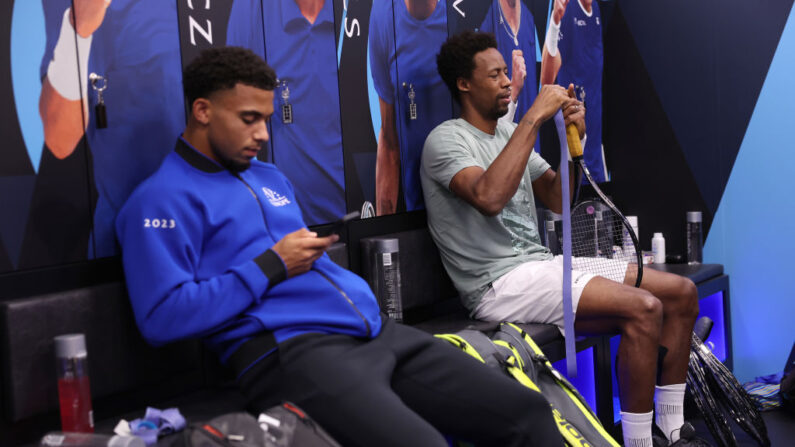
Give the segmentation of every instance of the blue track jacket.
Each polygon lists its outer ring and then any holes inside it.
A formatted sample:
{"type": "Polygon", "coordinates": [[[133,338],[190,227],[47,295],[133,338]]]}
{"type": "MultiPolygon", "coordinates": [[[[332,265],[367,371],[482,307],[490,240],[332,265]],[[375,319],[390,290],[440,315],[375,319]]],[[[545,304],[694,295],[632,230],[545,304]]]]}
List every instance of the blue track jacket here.
{"type": "Polygon", "coordinates": [[[308,272],[288,279],[282,259],[270,248],[287,234],[306,227],[291,184],[275,166],[253,160],[249,169],[234,175],[191,147],[184,139],[179,138],[175,151],[168,155],[158,170],[138,187],[120,211],[116,223],[128,289],[137,324],[146,340],[155,346],[181,339],[200,337],[225,361],[246,340],[264,331],[272,331],[278,343],[302,333],[344,334],[368,338],[377,336],[381,327],[378,304],[367,283],[355,274],[338,266],[325,253],[308,272]]]}

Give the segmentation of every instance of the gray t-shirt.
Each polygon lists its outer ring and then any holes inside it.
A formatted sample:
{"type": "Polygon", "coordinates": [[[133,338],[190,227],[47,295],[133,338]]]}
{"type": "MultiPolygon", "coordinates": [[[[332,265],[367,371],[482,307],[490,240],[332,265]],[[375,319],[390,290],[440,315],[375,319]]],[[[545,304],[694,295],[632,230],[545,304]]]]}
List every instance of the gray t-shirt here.
{"type": "Polygon", "coordinates": [[[523,262],[553,259],[552,255],[541,242],[538,230],[532,182],[546,172],[551,166],[533,150],[527,164],[527,168],[516,193],[497,216],[491,217],[483,215],[474,207],[451,192],[450,183],[453,177],[464,168],[476,165],[486,170],[505,147],[517,124],[499,122],[494,135],[484,133],[461,118],[440,123],[428,136],[423,149],[420,172],[430,232],[438,247],[445,267],[468,309],[473,310],[491,283],[523,262]]]}

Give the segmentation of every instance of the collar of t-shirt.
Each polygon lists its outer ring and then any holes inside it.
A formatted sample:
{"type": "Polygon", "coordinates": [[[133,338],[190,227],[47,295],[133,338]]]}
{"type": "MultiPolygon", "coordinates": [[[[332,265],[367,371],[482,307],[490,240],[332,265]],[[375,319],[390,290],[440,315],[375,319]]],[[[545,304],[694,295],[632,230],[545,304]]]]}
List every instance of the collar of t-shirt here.
{"type": "Polygon", "coordinates": [[[307,19],[305,18],[297,4],[294,0],[281,0],[281,12],[282,26],[285,31],[288,27],[297,26],[305,26],[309,27],[316,26],[327,23],[333,24],[332,0],[325,0],[323,6],[314,23],[310,25],[307,19]]]}

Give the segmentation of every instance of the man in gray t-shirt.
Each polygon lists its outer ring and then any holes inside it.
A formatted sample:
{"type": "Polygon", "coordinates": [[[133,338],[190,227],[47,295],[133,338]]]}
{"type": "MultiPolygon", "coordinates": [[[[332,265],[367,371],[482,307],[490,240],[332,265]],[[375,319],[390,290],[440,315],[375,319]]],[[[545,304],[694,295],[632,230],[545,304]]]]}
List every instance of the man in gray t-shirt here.
{"type": "Polygon", "coordinates": [[[460,292],[467,308],[473,310],[491,283],[523,262],[553,259],[552,255],[541,242],[537,225],[534,196],[531,184],[549,169],[550,165],[532,150],[517,191],[507,202],[496,217],[485,215],[465,201],[460,199],[447,187],[458,172],[470,166],[476,166],[486,171],[506,145],[517,125],[500,120],[494,135],[484,132],[462,118],[443,122],[429,134],[425,144],[422,159],[421,179],[429,216],[429,226],[433,237],[438,243],[446,269],[460,292]]]}
{"type": "MultiPolygon", "coordinates": [[[[562,324],[562,263],[541,244],[535,211],[535,197],[553,211],[561,213],[561,176],[532,150],[540,125],[562,109],[566,125],[574,123],[582,139],[585,133],[584,106],[562,87],[544,84],[532,106],[516,125],[497,121],[507,112],[511,89],[506,65],[491,34],[465,32],[447,39],[436,59],[440,75],[461,107],[461,118],[442,123],[430,133],[424,145],[420,173],[430,229],[447,270],[473,317],[492,321],[537,322],[562,324]]],[[[678,440],[683,421],[683,402],[691,333],[698,311],[697,287],[688,278],[649,269],[644,271],[641,288],[634,288],[635,270],[624,266],[625,273],[613,279],[578,271],[576,262],[572,274],[572,296],[577,334],[621,334],[617,364],[622,423],[625,445],[651,445],[652,407],[657,411],[656,421],[671,443],[678,440]],[[654,387],[660,358],[660,386],[654,387]]],[[[571,162],[560,167],[571,169],[571,162]]]]}

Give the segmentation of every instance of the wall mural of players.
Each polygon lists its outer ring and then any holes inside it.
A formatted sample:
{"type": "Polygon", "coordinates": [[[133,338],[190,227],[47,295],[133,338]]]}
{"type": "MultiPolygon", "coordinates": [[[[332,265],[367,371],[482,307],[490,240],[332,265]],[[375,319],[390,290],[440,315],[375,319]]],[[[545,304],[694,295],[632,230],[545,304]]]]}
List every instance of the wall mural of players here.
{"type": "Polygon", "coordinates": [[[372,85],[368,60],[368,45],[369,21],[373,0],[334,0],[337,43],[338,70],[342,141],[344,149],[345,175],[345,192],[348,211],[360,211],[365,217],[374,214],[375,192],[376,138],[380,124],[377,95],[372,85]]]}
{"type": "MultiPolygon", "coordinates": [[[[516,108],[513,117],[514,122],[518,122],[530,107],[537,96],[538,86],[536,65],[538,49],[536,22],[529,2],[517,0],[490,0],[479,2],[453,2],[456,6],[449,11],[449,20],[455,23],[454,28],[459,31],[466,29],[473,29],[494,34],[498,44],[498,48],[508,66],[508,75],[512,82],[511,98],[516,108]]],[[[535,1],[536,10],[544,10],[545,3],[535,1]]],[[[538,139],[535,146],[537,151],[541,151],[538,139]]]]}
{"type": "MultiPolygon", "coordinates": [[[[117,254],[113,224],[116,213],[136,185],[157,167],[165,154],[172,150],[174,141],[184,123],[179,40],[176,2],[156,0],[48,0],[39,2],[16,0],[15,8],[24,6],[28,13],[19,20],[29,20],[32,13],[43,19],[42,27],[29,30],[42,36],[14,34],[11,53],[35,50],[39,63],[39,93],[15,100],[38,102],[42,148],[35,146],[29,114],[17,112],[33,167],[39,167],[30,201],[30,210],[24,224],[25,236],[17,254],[17,268],[26,268],[117,254]],[[42,47],[30,43],[42,38],[42,47]]],[[[14,23],[11,28],[25,30],[27,23],[14,23]]]]}
{"type": "Polygon", "coordinates": [[[117,254],[113,224],[118,211],[137,184],[155,170],[165,155],[172,150],[175,138],[184,122],[176,3],[156,0],[74,0],[71,9],[68,1],[43,1],[47,21],[47,48],[42,63],[42,88],[40,106],[46,147],[59,159],[69,156],[84,133],[93,159],[93,178],[98,194],[94,215],[92,235],[96,258],[117,254]],[[87,120],[81,114],[81,110],[88,110],[87,120]]]}
{"type": "MultiPolygon", "coordinates": [[[[447,13],[451,30],[475,29],[494,33],[499,49],[509,68],[509,76],[512,80],[512,94],[516,99],[517,106],[514,120],[518,121],[530,106],[537,95],[539,85],[553,83],[567,86],[572,83],[579,87],[578,92],[585,92],[587,136],[585,151],[586,163],[597,181],[603,181],[607,179],[601,140],[601,89],[603,61],[601,20],[597,3],[593,0],[492,0],[485,2],[448,0],[451,6],[447,13]],[[514,76],[515,71],[523,67],[522,61],[526,70],[518,76],[514,76]],[[526,73],[526,77],[521,88],[521,75],[526,73]],[[545,26],[548,21],[558,25],[545,26]]],[[[536,143],[536,150],[540,152],[543,144],[545,154],[551,154],[550,160],[554,160],[558,152],[557,134],[544,130],[536,143]]]]}
{"type": "MultiPolygon", "coordinates": [[[[512,81],[512,99],[516,106],[514,121],[518,123],[525,113],[531,106],[537,95],[537,81],[535,69],[536,53],[536,29],[533,15],[526,5],[518,0],[491,0],[491,5],[480,27],[480,31],[493,33],[496,38],[499,50],[509,67],[508,75],[512,81]]],[[[539,146],[536,142],[537,151],[539,146]]]]}
{"type": "Polygon", "coordinates": [[[519,118],[535,97],[538,81],[582,85],[589,113],[586,158],[597,179],[605,180],[601,134],[602,43],[598,3],[588,0],[220,0],[214,2],[143,0],[49,0],[38,2],[17,1],[4,7],[13,13],[10,50],[16,110],[5,111],[2,126],[10,146],[2,153],[0,205],[15,211],[0,218],[0,271],[41,266],[117,254],[112,223],[118,208],[137,184],[154,170],[168,152],[184,122],[180,60],[206,46],[230,44],[250,47],[272,63],[280,77],[270,150],[260,153],[288,173],[310,224],[323,224],[360,207],[364,200],[374,201],[379,215],[423,208],[416,168],[425,138],[432,128],[455,115],[455,106],[436,71],[435,56],[449,33],[467,29],[493,30],[510,69],[519,118]],[[547,32],[546,17],[559,26],[547,32]],[[538,39],[539,35],[555,35],[555,39],[538,39]]]}
{"type": "Polygon", "coordinates": [[[591,173],[598,183],[607,180],[607,173],[602,142],[602,97],[603,51],[601,18],[598,3],[593,0],[555,0],[552,15],[543,50],[541,77],[542,84],[555,82],[560,85],[567,86],[571,83],[578,87],[586,108],[587,141],[584,150],[584,157],[591,173]]]}
{"type": "Polygon", "coordinates": [[[369,59],[374,87],[379,97],[379,110],[381,126],[379,130],[375,175],[376,181],[376,210],[379,215],[423,208],[422,192],[419,179],[419,161],[425,138],[435,126],[453,116],[452,98],[436,70],[436,54],[448,35],[446,4],[444,0],[375,0],[370,14],[369,35],[369,59]]]}
{"type": "Polygon", "coordinates": [[[346,214],[345,177],[342,146],[333,0],[236,0],[232,6],[227,34],[227,44],[250,48],[264,58],[276,71],[280,84],[275,93],[275,112],[271,120],[272,155],[270,161],[279,166],[294,186],[296,195],[309,225],[331,222],[346,214]]]}

